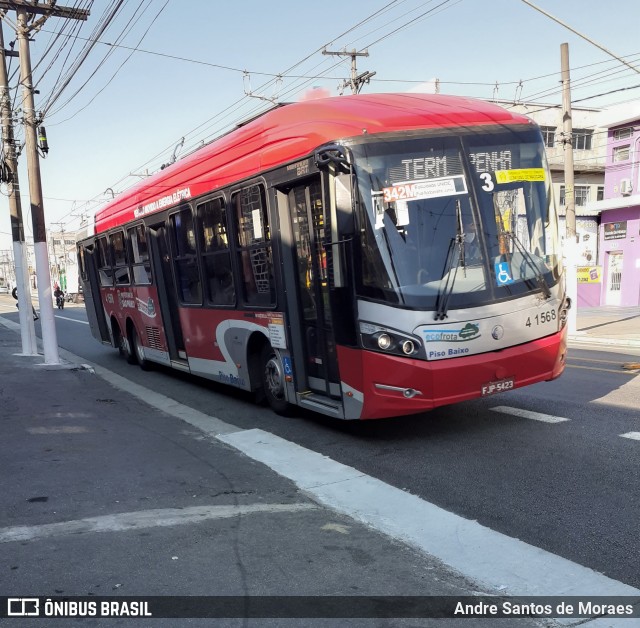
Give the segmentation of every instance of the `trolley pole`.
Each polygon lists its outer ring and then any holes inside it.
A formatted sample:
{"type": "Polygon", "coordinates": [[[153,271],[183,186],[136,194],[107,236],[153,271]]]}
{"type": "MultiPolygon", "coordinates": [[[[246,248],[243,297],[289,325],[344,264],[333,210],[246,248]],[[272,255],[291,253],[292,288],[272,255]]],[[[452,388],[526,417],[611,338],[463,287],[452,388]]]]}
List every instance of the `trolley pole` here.
{"type": "Polygon", "coordinates": [[[22,212],[17,162],[14,138],[12,114],[6,65],[6,57],[2,25],[0,20],[0,104],[2,120],[2,139],[6,165],[8,173],[9,203],[13,244],[13,252],[18,301],[22,348],[22,355],[37,355],[37,343],[32,312],[32,307],[22,212]]]}
{"type": "Polygon", "coordinates": [[[569,49],[567,43],[562,43],[561,48],[562,105],[563,113],[563,139],[565,167],[564,171],[565,183],[565,270],[567,294],[571,300],[572,306],[569,311],[568,324],[569,334],[575,334],[577,325],[577,251],[575,205],[573,148],[572,141],[572,111],[570,85],[569,49]]]}

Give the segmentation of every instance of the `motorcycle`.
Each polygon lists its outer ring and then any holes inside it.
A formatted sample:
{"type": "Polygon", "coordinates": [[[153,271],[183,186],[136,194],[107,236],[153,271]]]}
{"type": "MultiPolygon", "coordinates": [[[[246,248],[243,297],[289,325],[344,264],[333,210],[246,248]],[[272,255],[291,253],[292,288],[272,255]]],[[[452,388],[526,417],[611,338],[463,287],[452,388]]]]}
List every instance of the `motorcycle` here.
{"type": "Polygon", "coordinates": [[[59,310],[60,309],[64,309],[65,299],[63,294],[61,295],[56,296],[56,304],[59,310]]]}

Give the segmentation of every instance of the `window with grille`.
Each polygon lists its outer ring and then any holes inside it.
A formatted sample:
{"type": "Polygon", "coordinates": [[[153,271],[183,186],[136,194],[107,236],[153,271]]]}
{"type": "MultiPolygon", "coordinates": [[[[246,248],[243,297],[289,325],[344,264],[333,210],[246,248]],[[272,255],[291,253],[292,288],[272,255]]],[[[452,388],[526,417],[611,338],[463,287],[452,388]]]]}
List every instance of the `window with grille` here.
{"type": "Polygon", "coordinates": [[[617,129],[613,131],[613,139],[617,141],[618,140],[630,139],[633,135],[633,127],[624,127],[626,128],[617,129]]]}
{"type": "MultiPolygon", "coordinates": [[[[586,205],[589,201],[590,193],[590,185],[575,185],[574,188],[575,202],[575,206],[582,206],[586,205]]],[[[565,187],[563,184],[560,188],[560,206],[566,206],[565,191],[565,187]]]]}
{"type": "Polygon", "coordinates": [[[238,261],[241,272],[241,278],[244,300],[248,305],[268,306],[275,303],[275,297],[274,274],[270,233],[264,189],[259,185],[254,185],[242,189],[232,197],[238,241],[238,261]]]}
{"type": "Polygon", "coordinates": [[[556,127],[548,126],[542,126],[540,127],[543,138],[544,145],[547,147],[552,147],[555,145],[555,141],[556,127]]]}
{"type": "Polygon", "coordinates": [[[624,146],[613,147],[613,162],[619,162],[628,160],[630,157],[630,145],[622,145],[624,146]]]}

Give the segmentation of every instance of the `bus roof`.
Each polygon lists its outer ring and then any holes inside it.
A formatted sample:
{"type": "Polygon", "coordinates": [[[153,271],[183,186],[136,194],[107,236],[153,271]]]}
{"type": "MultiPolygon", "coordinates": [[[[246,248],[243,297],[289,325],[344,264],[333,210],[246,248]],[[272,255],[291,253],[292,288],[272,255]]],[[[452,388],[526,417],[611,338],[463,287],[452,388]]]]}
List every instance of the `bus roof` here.
{"type": "Polygon", "coordinates": [[[194,197],[308,155],[316,148],[326,143],[375,134],[436,127],[450,128],[480,125],[528,123],[529,119],[488,102],[454,96],[419,94],[368,94],[326,98],[299,102],[277,107],[246,123],[125,191],[96,213],[94,230],[98,233],[176,204],[183,199],[194,197]]]}

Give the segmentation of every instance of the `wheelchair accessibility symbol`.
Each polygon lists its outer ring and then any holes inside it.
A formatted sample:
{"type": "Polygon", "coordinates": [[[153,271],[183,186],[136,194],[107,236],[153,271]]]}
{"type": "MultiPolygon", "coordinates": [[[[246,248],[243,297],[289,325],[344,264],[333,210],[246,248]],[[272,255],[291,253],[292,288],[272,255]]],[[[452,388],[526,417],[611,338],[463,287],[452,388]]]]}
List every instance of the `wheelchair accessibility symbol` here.
{"type": "Polygon", "coordinates": [[[283,357],[283,362],[284,372],[286,376],[293,376],[292,365],[290,357],[283,357]]]}
{"type": "Polygon", "coordinates": [[[498,286],[508,285],[514,281],[511,275],[508,262],[503,262],[495,264],[495,269],[496,281],[498,286]]]}

